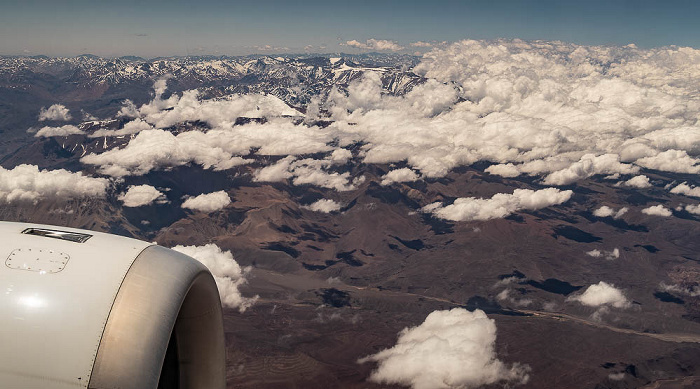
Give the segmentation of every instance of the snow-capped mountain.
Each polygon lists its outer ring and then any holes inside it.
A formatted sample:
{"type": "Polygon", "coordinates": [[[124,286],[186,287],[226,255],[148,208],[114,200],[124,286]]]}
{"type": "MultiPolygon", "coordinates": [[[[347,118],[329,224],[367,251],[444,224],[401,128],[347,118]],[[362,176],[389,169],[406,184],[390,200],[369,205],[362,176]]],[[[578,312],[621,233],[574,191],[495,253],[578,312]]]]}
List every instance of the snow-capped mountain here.
{"type": "Polygon", "coordinates": [[[151,87],[154,80],[164,77],[170,78],[169,91],[174,92],[198,88],[205,97],[213,97],[233,94],[264,93],[278,97],[290,105],[304,110],[314,96],[327,94],[334,85],[342,88],[368,70],[380,72],[386,92],[398,95],[404,94],[425,79],[409,71],[420,58],[403,55],[366,54],[353,56],[295,56],[199,57],[158,58],[149,60],[132,57],[110,59],[87,55],[70,58],[52,58],[43,56],[25,57],[0,57],[0,130],[4,136],[0,143],[0,151],[7,152],[17,148],[22,143],[23,133],[27,128],[37,125],[36,113],[40,108],[59,102],[76,111],[84,110],[84,116],[111,117],[118,111],[123,100],[128,99],[141,104],[151,98],[151,87]]]}

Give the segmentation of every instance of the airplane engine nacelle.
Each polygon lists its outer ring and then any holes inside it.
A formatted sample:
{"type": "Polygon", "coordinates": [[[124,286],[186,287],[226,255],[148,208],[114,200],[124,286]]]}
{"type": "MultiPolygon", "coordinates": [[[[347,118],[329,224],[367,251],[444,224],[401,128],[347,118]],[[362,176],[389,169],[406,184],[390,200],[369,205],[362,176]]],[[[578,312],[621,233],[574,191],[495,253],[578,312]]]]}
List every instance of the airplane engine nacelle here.
{"type": "Polygon", "coordinates": [[[225,353],[221,303],[215,281],[206,267],[188,256],[147,242],[92,231],[32,224],[0,222],[0,259],[5,263],[0,268],[0,387],[17,389],[32,388],[111,388],[155,389],[160,388],[225,388],[225,353]]]}

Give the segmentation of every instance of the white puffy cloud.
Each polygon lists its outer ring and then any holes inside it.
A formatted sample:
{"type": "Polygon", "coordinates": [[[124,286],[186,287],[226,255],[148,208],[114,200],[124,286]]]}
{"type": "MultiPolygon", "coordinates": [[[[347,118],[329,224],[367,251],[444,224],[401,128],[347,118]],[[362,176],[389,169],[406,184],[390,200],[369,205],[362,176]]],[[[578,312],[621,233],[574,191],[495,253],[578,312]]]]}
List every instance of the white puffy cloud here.
{"type": "Polygon", "coordinates": [[[285,116],[303,116],[300,112],[292,108],[275,96],[252,94],[227,96],[219,99],[201,100],[197,90],[184,91],[182,96],[173,95],[167,100],[156,99],[142,106],[139,110],[139,116],[145,121],[157,128],[166,128],[182,122],[199,120],[206,123],[213,128],[227,128],[232,126],[238,117],[255,118],[271,118],[285,116]]]}
{"type": "Polygon", "coordinates": [[[576,301],[584,305],[593,307],[610,306],[617,308],[629,308],[631,303],[620,289],[614,287],[614,285],[601,281],[597,284],[591,285],[581,294],[567,298],[571,301],[576,301]]]}
{"type": "Polygon", "coordinates": [[[224,191],[212,192],[214,193],[203,194],[193,197],[187,199],[182,203],[181,207],[197,211],[206,212],[208,213],[220,210],[224,208],[232,202],[228,194],[224,191]]]}
{"type": "Polygon", "coordinates": [[[53,137],[75,135],[81,135],[86,133],[77,127],[73,125],[65,125],[60,127],[54,127],[46,126],[40,129],[34,136],[37,137],[53,137]]]}
{"type": "Polygon", "coordinates": [[[405,385],[417,389],[458,388],[473,388],[496,383],[523,384],[528,381],[529,367],[518,364],[508,365],[498,359],[495,351],[496,329],[495,322],[479,309],[471,312],[461,308],[455,308],[451,310],[434,311],[418,326],[402,330],[395,346],[370,356],[360,359],[360,363],[377,362],[379,367],[370,375],[370,381],[380,383],[405,385]]]}
{"type": "Polygon", "coordinates": [[[518,167],[511,163],[506,164],[500,164],[492,165],[485,169],[487,173],[504,177],[508,178],[517,177],[522,173],[518,167]]]}
{"type": "Polygon", "coordinates": [[[68,109],[64,105],[58,104],[54,104],[48,108],[41,108],[38,119],[40,121],[44,121],[48,120],[55,121],[67,121],[71,119],[71,116],[68,109]]]}
{"type": "Polygon", "coordinates": [[[700,159],[690,157],[685,150],[668,150],[649,157],[641,158],[636,161],[637,164],[646,168],[679,173],[688,173],[695,174],[700,173],[700,159]]]}
{"type": "Polygon", "coordinates": [[[630,210],[626,207],[623,207],[617,211],[610,207],[606,206],[602,206],[593,211],[593,215],[599,217],[612,217],[615,219],[622,217],[626,213],[630,210]]]}
{"type": "Polygon", "coordinates": [[[365,180],[363,175],[352,181],[349,173],[325,172],[321,167],[315,164],[307,164],[302,161],[295,163],[292,172],[294,177],[292,181],[293,185],[302,185],[306,184],[313,185],[338,191],[348,191],[356,189],[358,184],[365,180]]]}
{"type": "Polygon", "coordinates": [[[388,40],[380,40],[371,38],[367,40],[363,43],[356,40],[351,40],[346,42],[345,45],[358,48],[367,50],[388,51],[399,51],[404,49],[404,47],[400,46],[396,42],[388,40]]]}
{"type": "Polygon", "coordinates": [[[248,267],[241,268],[234,259],[231,251],[222,251],[216,244],[207,244],[203,246],[185,246],[179,245],[172,248],[174,250],[180,252],[193,258],[204,264],[211,272],[216,282],[223,307],[236,308],[241,312],[243,312],[254,304],[258,297],[257,295],[251,298],[243,297],[239,291],[239,287],[247,282],[246,277],[252,268],[248,267]]]}
{"type": "Polygon", "coordinates": [[[613,260],[619,258],[620,254],[619,250],[620,249],[616,248],[611,251],[603,251],[596,249],[586,252],[586,254],[592,257],[597,258],[603,257],[608,260],[613,260]]]}
{"type": "Polygon", "coordinates": [[[328,159],[333,163],[336,164],[343,164],[347,162],[352,158],[352,152],[349,150],[341,148],[334,150],[331,154],[328,159]]]}
{"type": "Polygon", "coordinates": [[[696,197],[700,197],[700,187],[692,186],[688,185],[685,181],[684,183],[678,185],[670,190],[671,193],[678,194],[682,194],[688,196],[696,197]]]}
{"type": "Polygon", "coordinates": [[[627,174],[636,173],[639,169],[638,167],[626,164],[620,163],[618,155],[608,154],[597,156],[590,154],[586,154],[577,162],[564,169],[553,172],[546,177],[543,182],[549,185],[565,185],[599,174],[615,174],[613,173],[627,174]]]}
{"type": "Polygon", "coordinates": [[[695,204],[697,205],[687,205],[683,208],[688,212],[692,214],[699,215],[700,215],[700,204],[695,204]]]}
{"type": "Polygon", "coordinates": [[[411,182],[416,181],[421,177],[409,168],[402,168],[389,171],[387,174],[382,177],[381,185],[390,185],[394,183],[405,182],[411,182]]]}
{"type": "Polygon", "coordinates": [[[439,203],[428,204],[422,211],[431,213],[437,217],[448,220],[459,221],[487,220],[507,217],[511,214],[520,210],[536,210],[550,206],[561,204],[569,200],[573,193],[571,190],[562,191],[555,188],[548,188],[540,190],[517,189],[511,194],[499,193],[489,199],[477,198],[457,198],[453,204],[445,206],[439,203]]]}
{"type": "Polygon", "coordinates": [[[163,201],[165,197],[163,193],[158,190],[154,187],[149,185],[139,185],[137,186],[130,186],[126,192],[118,196],[118,200],[122,202],[125,207],[138,207],[152,204],[154,201],[158,200],[163,201]]]}
{"type": "Polygon", "coordinates": [[[672,211],[669,209],[660,204],[658,205],[652,206],[642,209],[642,211],[641,212],[647,215],[659,216],[666,217],[672,216],[672,211]]]}
{"type": "Polygon", "coordinates": [[[639,175],[621,183],[623,184],[621,185],[637,188],[643,189],[644,188],[648,188],[652,186],[650,182],[648,177],[644,175],[639,175]]]}
{"type": "Polygon", "coordinates": [[[224,170],[251,162],[238,156],[233,155],[232,151],[244,152],[240,149],[240,145],[222,137],[217,138],[215,132],[211,131],[205,134],[197,131],[184,132],[176,135],[164,130],[147,130],[141,132],[123,148],[110,150],[100,154],[89,154],[82,158],[80,162],[99,166],[102,173],[114,176],[141,175],[158,168],[178,166],[193,162],[198,164],[205,168],[213,168],[217,170],[224,170]]]}
{"type": "Polygon", "coordinates": [[[109,181],[103,178],[96,178],[85,176],[81,173],[73,173],[63,169],[55,170],[40,170],[37,166],[22,164],[10,170],[0,167],[0,201],[4,202],[23,201],[36,201],[47,198],[70,198],[93,197],[101,198],[105,196],[109,181]]]}
{"type": "Polygon", "coordinates": [[[694,154],[700,153],[700,133],[698,130],[697,126],[685,126],[681,127],[667,128],[651,132],[644,135],[644,140],[651,140],[651,145],[659,149],[666,150],[676,149],[685,150],[694,154]]]}
{"type": "Polygon", "coordinates": [[[307,159],[297,160],[293,156],[289,156],[258,170],[254,174],[254,181],[261,182],[277,182],[284,181],[291,178],[292,185],[302,185],[309,184],[339,191],[347,191],[356,189],[358,185],[364,181],[364,176],[357,177],[353,180],[349,173],[328,172],[326,169],[334,163],[332,156],[328,159],[322,160],[307,159]]]}
{"type": "MultiPolygon", "coordinates": [[[[258,149],[257,153],[261,155],[298,155],[330,151],[334,149],[326,144],[334,139],[328,132],[314,126],[296,125],[285,117],[298,117],[303,115],[275,96],[254,94],[227,96],[219,99],[201,100],[197,90],[185,91],[181,96],[174,94],[164,101],[161,97],[166,87],[166,79],[159,79],[154,86],[155,98],[137,109],[129,100],[119,115],[136,118],[118,130],[97,130],[92,137],[138,134],[123,148],[110,150],[101,154],[90,154],[82,158],[81,162],[100,166],[100,172],[114,176],[141,175],[155,169],[181,165],[193,162],[207,168],[222,170],[247,163],[242,157],[250,154],[252,149],[258,149]],[[163,129],[187,121],[199,121],[207,123],[212,129],[208,131],[186,131],[176,135],[163,129]],[[235,126],[238,117],[269,119],[266,123],[249,123],[235,126]]],[[[346,154],[340,152],[335,155],[336,161],[340,161],[346,154]]]]}
{"type": "Polygon", "coordinates": [[[288,156],[288,157],[281,159],[275,163],[262,168],[255,172],[254,177],[254,181],[261,182],[280,182],[288,179],[293,176],[290,170],[292,163],[297,159],[292,156],[288,156]]]}
{"type": "Polygon", "coordinates": [[[321,199],[303,208],[309,209],[309,210],[318,212],[329,213],[338,211],[342,208],[342,204],[336,202],[330,199],[321,199]]]}

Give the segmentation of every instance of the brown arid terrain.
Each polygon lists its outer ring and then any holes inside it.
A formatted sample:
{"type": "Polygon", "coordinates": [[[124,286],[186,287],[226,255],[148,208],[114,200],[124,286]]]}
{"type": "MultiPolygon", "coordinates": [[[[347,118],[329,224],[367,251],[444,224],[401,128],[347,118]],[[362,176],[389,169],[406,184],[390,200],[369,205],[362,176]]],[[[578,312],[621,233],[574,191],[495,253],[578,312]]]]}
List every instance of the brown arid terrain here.
{"type": "Polygon", "coordinates": [[[410,56],[346,58],[268,58],[176,59],[153,61],[3,59],[0,77],[0,112],[6,115],[17,105],[17,118],[1,120],[0,219],[89,229],[138,238],[168,247],[187,246],[194,252],[210,244],[240,266],[229,289],[219,287],[225,307],[228,388],[431,388],[435,387],[604,388],[690,388],[700,386],[700,245],[698,96],[670,66],[668,85],[656,85],[658,79],[620,76],[618,67],[664,54],[626,47],[610,53],[595,47],[539,43],[522,50],[522,42],[464,42],[436,54],[435,66],[410,56]],[[485,312],[475,343],[494,335],[495,340],[464,353],[448,343],[477,327],[439,327],[453,336],[434,336],[410,343],[396,380],[383,370],[391,360],[376,356],[429,329],[429,318],[442,311],[472,319],[485,312]],[[468,371],[473,355],[495,375],[453,382],[438,370],[458,359],[468,371]],[[38,110],[54,102],[57,120],[36,121],[38,110]],[[420,387],[414,372],[441,377],[445,381],[420,387]],[[442,342],[426,355],[410,354],[437,338],[442,342]],[[512,83],[506,93],[488,86],[491,78],[512,83]],[[483,49],[484,60],[456,55],[483,49]],[[542,61],[521,62],[527,50],[542,61]],[[80,106],[91,113],[79,119],[80,106]],[[471,69],[464,75],[451,68],[471,69]]]}
{"type": "MultiPolygon", "coordinates": [[[[463,194],[489,198],[493,193],[534,186],[528,181],[486,178],[477,169],[465,169],[433,182],[382,187],[375,182],[382,173],[381,167],[367,167],[367,180],[359,189],[333,196],[347,208],[328,214],[303,209],[299,204],[322,194],[317,189],[253,183],[246,168],[194,179],[206,180],[213,190],[230,185],[237,188],[226,190],[233,201],[226,209],[212,214],[184,211],[166,212],[172,205],[153,206],[161,210],[121,209],[102,200],[3,206],[3,219],[62,225],[116,232],[154,241],[165,246],[215,244],[234,253],[238,264],[252,267],[242,293],[260,298],[244,313],[229,308],[225,316],[230,388],[388,387],[366,382],[373,363],[358,364],[358,359],[392,346],[400,330],[420,324],[430,312],[458,307],[483,310],[498,324],[497,352],[502,361],[526,364],[533,368],[526,388],[594,387],[601,388],[656,387],[660,388],[691,387],[699,374],[697,362],[700,358],[700,301],[694,297],[658,295],[661,282],[697,282],[700,225],[696,217],[675,218],[658,223],[652,217],[632,214],[622,220],[592,218],[589,209],[601,201],[611,204],[628,202],[634,191],[612,188],[603,181],[587,180],[573,187],[577,194],[567,207],[553,207],[542,211],[517,213],[506,219],[477,222],[445,222],[428,217],[417,209],[418,205],[463,194]],[[567,300],[569,294],[602,278],[627,291],[634,304],[630,309],[612,310],[596,319],[595,310],[567,300]],[[586,251],[597,249],[620,249],[620,256],[613,261],[587,256],[586,251]],[[512,289],[508,300],[497,298],[506,286],[512,289]],[[626,373],[621,381],[608,378],[615,373],[626,373]],[[515,276],[510,285],[498,282],[515,276]]],[[[199,174],[186,167],[148,177],[151,182],[168,182],[168,187],[178,188],[177,179],[188,180],[199,174]]],[[[651,192],[654,201],[673,201],[673,195],[651,192]]],[[[640,198],[639,207],[653,199],[640,198]]],[[[650,175],[660,181],[674,178],[650,175]]]]}

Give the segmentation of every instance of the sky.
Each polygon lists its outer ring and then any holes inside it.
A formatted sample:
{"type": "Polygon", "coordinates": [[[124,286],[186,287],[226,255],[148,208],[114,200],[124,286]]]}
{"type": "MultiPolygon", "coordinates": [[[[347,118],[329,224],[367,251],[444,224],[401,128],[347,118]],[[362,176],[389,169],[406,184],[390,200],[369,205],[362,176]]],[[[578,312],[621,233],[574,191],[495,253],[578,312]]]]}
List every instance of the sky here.
{"type": "Polygon", "coordinates": [[[87,53],[104,56],[137,55],[147,57],[170,55],[237,55],[259,53],[348,52],[372,51],[372,44],[367,48],[348,46],[349,40],[364,43],[369,39],[394,41],[406,53],[427,49],[410,46],[412,42],[450,42],[466,39],[520,38],[526,40],[557,40],[588,45],[626,45],[631,43],[644,48],[670,45],[700,47],[700,32],[696,18],[700,11],[700,2],[675,0],[667,1],[627,0],[553,1],[549,0],[461,1],[366,1],[362,0],[348,1],[232,1],[210,0],[188,1],[155,1],[0,0],[0,55],[36,55],[67,56],[87,53]]]}

